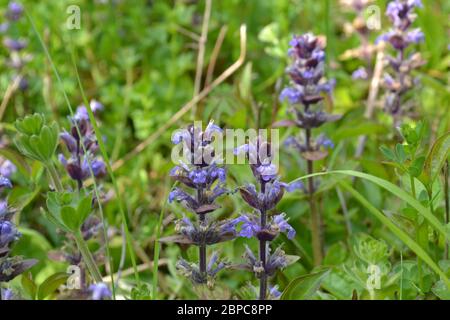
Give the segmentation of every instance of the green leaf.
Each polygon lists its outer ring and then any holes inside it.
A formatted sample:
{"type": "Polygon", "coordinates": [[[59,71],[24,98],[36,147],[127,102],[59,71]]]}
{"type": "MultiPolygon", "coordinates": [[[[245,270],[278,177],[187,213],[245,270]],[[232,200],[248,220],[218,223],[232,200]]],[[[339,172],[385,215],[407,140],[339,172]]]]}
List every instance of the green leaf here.
{"type": "Polygon", "coordinates": [[[396,225],[388,218],[368,201],[357,191],[346,182],[340,181],[339,183],[348,191],[352,194],[354,198],[360,202],[364,207],[378,219],[388,228],[419,257],[423,261],[427,264],[445,281],[446,285],[450,288],[450,281],[447,276],[420,245],[416,242],[405,232],[396,225]]]}
{"type": "Polygon", "coordinates": [[[437,282],[432,289],[432,292],[438,297],[442,300],[450,300],[450,289],[446,286],[444,282],[440,280],[440,281],[437,282]]]}
{"type": "Polygon", "coordinates": [[[68,227],[72,232],[78,231],[81,225],[79,217],[76,210],[72,207],[68,206],[63,206],[65,207],[62,207],[60,212],[62,221],[63,221],[64,225],[68,227]]]}
{"type": "Polygon", "coordinates": [[[423,156],[416,158],[412,163],[408,170],[410,175],[414,177],[419,177],[423,170],[424,163],[425,161],[425,157],[423,156]]]}
{"type": "Polygon", "coordinates": [[[18,131],[27,135],[34,135],[39,134],[41,128],[45,120],[44,116],[40,114],[36,113],[35,114],[26,116],[22,119],[17,119],[15,123],[15,126],[18,131]]]}
{"type": "Polygon", "coordinates": [[[80,227],[92,211],[92,197],[91,195],[87,195],[80,200],[78,204],[77,210],[77,214],[79,218],[80,223],[80,227]]]}
{"type": "Polygon", "coordinates": [[[331,266],[340,264],[344,262],[347,256],[347,248],[341,241],[330,246],[327,251],[323,261],[323,265],[331,266]]]}
{"type": "Polygon", "coordinates": [[[25,176],[29,176],[31,172],[30,166],[28,164],[22,156],[16,152],[8,148],[4,147],[3,146],[0,150],[0,155],[5,158],[9,160],[17,167],[21,174],[25,176]]]}
{"type": "Polygon", "coordinates": [[[38,288],[37,293],[37,298],[38,300],[42,300],[48,297],[52,294],[62,285],[66,283],[69,276],[67,273],[63,272],[59,272],[59,273],[54,274],[46,279],[38,288]]]}
{"type": "Polygon", "coordinates": [[[35,283],[32,279],[32,275],[29,272],[25,274],[22,274],[21,281],[22,286],[31,299],[34,300],[36,296],[37,287],[35,283]]]}
{"type": "Polygon", "coordinates": [[[450,153],[450,132],[448,132],[437,139],[431,148],[424,165],[424,174],[420,178],[429,191],[431,191],[431,187],[441,170],[450,153]]]}
{"type": "Polygon", "coordinates": [[[397,144],[396,147],[396,155],[397,159],[400,163],[404,163],[406,160],[406,155],[404,147],[402,144],[397,144]]]}
{"type": "Polygon", "coordinates": [[[385,146],[382,146],[381,145],[380,150],[387,159],[395,162],[396,161],[396,157],[395,154],[392,150],[385,146]]]}
{"type": "Polygon", "coordinates": [[[430,224],[433,227],[443,236],[448,240],[450,240],[450,238],[443,224],[431,213],[429,209],[425,207],[418,201],[405,191],[400,188],[394,184],[390,182],[372,175],[352,170],[335,170],[337,171],[322,172],[304,176],[294,180],[294,181],[307,179],[311,177],[326,175],[332,175],[341,174],[350,176],[357,177],[370,181],[376,184],[389,192],[405,202],[418,211],[418,213],[426,219],[430,224]]]}
{"type": "Polygon", "coordinates": [[[331,270],[327,268],[317,272],[306,275],[301,276],[296,278],[290,282],[284,291],[280,299],[283,300],[307,300],[311,298],[316,292],[319,289],[322,282],[328,275],[331,270]]]}
{"type": "Polygon", "coordinates": [[[67,232],[70,232],[66,225],[65,226],[60,219],[58,215],[58,217],[52,214],[51,211],[47,211],[42,208],[40,208],[42,213],[44,217],[56,226],[67,232]]]}

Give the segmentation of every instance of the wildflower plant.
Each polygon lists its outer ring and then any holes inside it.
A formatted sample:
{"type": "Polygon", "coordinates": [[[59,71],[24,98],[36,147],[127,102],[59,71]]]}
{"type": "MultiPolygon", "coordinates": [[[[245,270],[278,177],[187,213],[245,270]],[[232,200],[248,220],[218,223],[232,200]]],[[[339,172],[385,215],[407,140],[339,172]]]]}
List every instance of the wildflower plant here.
{"type": "Polygon", "coordinates": [[[83,233],[83,226],[94,209],[94,204],[101,199],[94,199],[93,195],[87,190],[82,190],[82,183],[88,176],[86,171],[90,169],[99,176],[104,172],[104,163],[96,159],[92,155],[96,148],[97,143],[92,133],[92,129],[86,116],[86,108],[80,107],[71,121],[72,125],[70,133],[64,132],[60,134],[57,123],[47,124],[43,115],[35,114],[16,121],[15,126],[18,132],[15,141],[17,147],[21,153],[30,158],[40,162],[47,168],[55,191],[47,192],[47,210],[42,210],[47,219],[73,239],[94,281],[98,283],[102,282],[102,277],[94,258],[87,245],[86,241],[89,237],[83,233]],[[54,159],[59,138],[62,140],[71,154],[71,158],[67,160],[62,156],[60,156],[70,177],[77,182],[78,192],[74,192],[71,188],[65,189],[54,163],[54,159]]]}
{"type": "MultiPolygon", "coordinates": [[[[60,138],[65,145],[70,155],[68,159],[61,152],[58,157],[61,163],[62,163],[71,179],[76,180],[78,189],[83,188],[83,181],[90,177],[90,165],[92,169],[94,177],[99,178],[106,175],[106,166],[102,159],[95,156],[98,150],[98,143],[93,129],[85,106],[80,106],[71,120],[71,127],[69,131],[64,131],[60,134],[60,138]],[[80,144],[84,143],[84,147],[80,144]]],[[[91,105],[94,114],[102,110],[104,108],[98,101],[92,100],[91,105]]]]}
{"type": "MultiPolygon", "coordinates": [[[[289,137],[286,141],[286,145],[295,149],[307,161],[307,174],[314,173],[314,162],[325,158],[328,154],[328,150],[334,147],[333,142],[322,133],[316,137],[312,136],[313,131],[326,123],[338,120],[340,116],[329,114],[321,109],[321,103],[324,98],[323,94],[330,95],[334,85],[334,80],[325,81],[325,63],[324,40],[310,33],[299,36],[294,36],[290,43],[288,54],[292,58],[292,63],[286,70],[291,80],[290,85],[282,90],[280,97],[281,102],[287,100],[292,107],[289,111],[294,114],[294,120],[283,120],[273,125],[280,127],[296,127],[302,129],[301,133],[296,136],[289,137]]],[[[316,265],[320,264],[323,256],[323,242],[322,219],[315,202],[314,195],[316,188],[313,177],[309,177],[307,190],[309,197],[311,216],[311,224],[314,259],[316,265]]]]}
{"type": "Polygon", "coordinates": [[[402,116],[407,115],[411,108],[407,103],[411,102],[410,97],[411,89],[418,84],[418,79],[414,77],[413,71],[424,64],[424,61],[419,53],[414,51],[414,46],[424,41],[425,36],[420,28],[411,28],[417,17],[415,10],[423,7],[421,0],[396,0],[389,2],[387,7],[386,14],[391,22],[393,28],[378,38],[377,42],[387,42],[393,50],[393,53],[386,58],[390,67],[390,72],[385,73],[384,78],[383,85],[386,91],[385,106],[385,111],[393,117],[395,128],[399,125],[402,116]]]}
{"type": "Polygon", "coordinates": [[[222,135],[222,129],[211,121],[204,130],[196,124],[188,126],[188,128],[177,131],[172,137],[172,144],[183,146],[184,154],[178,165],[171,170],[170,175],[175,181],[181,183],[184,187],[176,187],[170,192],[169,202],[177,201],[183,204],[188,211],[195,215],[195,219],[185,216],[177,221],[175,229],[179,236],[172,237],[165,239],[175,242],[194,245],[199,248],[199,264],[180,259],[177,263],[177,268],[181,274],[185,275],[195,284],[207,284],[210,288],[214,283],[217,273],[226,267],[227,263],[220,260],[218,255],[215,251],[208,260],[207,253],[207,247],[215,244],[234,239],[237,235],[236,226],[239,221],[234,219],[215,221],[211,218],[211,213],[221,207],[215,203],[217,198],[229,192],[226,186],[226,168],[220,164],[220,155],[216,154],[217,150],[214,146],[214,139],[222,135]],[[187,193],[186,188],[192,191],[187,193]]]}
{"type": "MultiPolygon", "coordinates": [[[[10,281],[19,275],[25,272],[36,264],[38,260],[30,259],[25,259],[20,256],[11,256],[11,248],[14,242],[20,239],[21,235],[12,219],[16,209],[9,207],[6,199],[0,199],[0,300],[4,295],[6,299],[8,295],[7,290],[3,295],[3,284],[10,281]]],[[[0,175],[0,197],[6,189],[13,187],[11,181],[7,178],[0,175]]]]}
{"type": "Polygon", "coordinates": [[[251,271],[260,282],[259,291],[259,300],[280,297],[276,287],[267,286],[269,278],[275,275],[277,271],[284,268],[297,260],[285,254],[280,246],[272,252],[269,244],[281,233],[285,233],[289,239],[293,239],[296,233],[294,229],[289,223],[285,213],[271,214],[282,198],[285,191],[291,192],[303,188],[303,184],[299,182],[288,184],[280,181],[278,175],[278,168],[272,161],[274,156],[271,149],[271,145],[260,135],[255,140],[251,140],[245,145],[238,147],[235,151],[236,155],[245,154],[250,163],[251,170],[257,182],[257,187],[253,184],[248,184],[239,188],[240,196],[256,213],[243,214],[236,220],[241,222],[239,236],[247,238],[256,238],[259,242],[259,251],[256,256],[248,246],[246,246],[244,257],[247,261],[246,268],[251,271]]]}
{"type": "Polygon", "coordinates": [[[28,42],[24,39],[11,35],[18,33],[14,31],[16,25],[21,19],[23,17],[24,9],[20,3],[12,0],[8,5],[5,14],[6,22],[0,24],[0,35],[4,34],[3,44],[7,49],[9,53],[9,58],[7,62],[8,67],[12,70],[14,74],[13,78],[18,88],[25,91],[29,86],[28,81],[24,72],[24,68],[28,62],[32,61],[32,55],[25,52],[28,42]]]}
{"type": "Polygon", "coordinates": [[[373,56],[376,48],[370,43],[370,37],[371,31],[367,25],[365,13],[368,8],[374,1],[372,0],[340,0],[341,5],[346,9],[354,13],[355,17],[351,23],[345,23],[344,28],[345,33],[348,35],[357,34],[359,41],[359,47],[347,50],[342,56],[343,59],[356,58],[364,62],[365,63],[352,73],[352,78],[355,80],[370,80],[373,70],[373,56]]]}

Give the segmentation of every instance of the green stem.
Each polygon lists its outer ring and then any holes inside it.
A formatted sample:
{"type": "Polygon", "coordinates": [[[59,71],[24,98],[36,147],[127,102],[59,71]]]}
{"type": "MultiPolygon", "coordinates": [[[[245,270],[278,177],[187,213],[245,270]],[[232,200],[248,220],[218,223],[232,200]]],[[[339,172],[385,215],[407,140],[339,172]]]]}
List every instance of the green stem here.
{"type": "Polygon", "coordinates": [[[76,243],[80,251],[86,265],[91,275],[96,283],[101,283],[103,280],[100,272],[88,247],[87,244],[83,238],[81,233],[82,232],[78,231],[77,232],[73,234],[75,238],[76,243]]]}
{"type": "MultiPolygon", "coordinates": [[[[449,192],[449,161],[447,160],[446,164],[444,167],[444,189],[445,209],[445,224],[447,225],[449,224],[450,216],[450,202],[449,197],[450,199],[449,192]]],[[[445,244],[444,259],[448,261],[449,255],[449,242],[445,239],[445,244]]]]}
{"type": "Polygon", "coordinates": [[[116,196],[118,200],[121,217],[125,232],[125,236],[130,257],[133,268],[135,280],[139,286],[141,284],[139,273],[137,269],[136,256],[135,256],[133,240],[129,228],[127,218],[124,207],[126,207],[123,202],[116,178],[110,163],[110,159],[106,151],[106,147],[103,141],[103,138],[97,124],[96,120],[86,96],[77,67],[76,60],[76,54],[73,46],[71,49],[72,61],[76,78],[79,86],[80,92],[87,110],[90,121],[97,139],[99,148],[106,165],[107,170],[111,179],[116,196]]]}
{"type": "Polygon", "coordinates": [[[60,179],[57,171],[53,162],[51,161],[47,164],[45,164],[45,166],[50,175],[54,187],[56,191],[61,192],[65,191],[64,190],[63,186],[60,179]]]}
{"type": "MultiPolygon", "coordinates": [[[[318,212],[316,202],[314,195],[315,192],[314,187],[314,179],[311,175],[308,179],[308,194],[311,216],[311,224],[312,244],[314,264],[316,266],[320,265],[322,261],[323,257],[323,242],[322,235],[323,237],[322,222],[320,212],[318,212]]],[[[313,161],[307,159],[307,172],[309,176],[314,173],[313,161]]],[[[311,129],[306,129],[306,145],[308,150],[310,149],[311,137],[311,129]]]]}
{"type": "MultiPolygon", "coordinates": [[[[417,262],[418,274],[419,286],[422,291],[424,287],[423,278],[423,263],[421,259],[417,256],[417,262]]],[[[416,227],[416,240],[419,245],[421,245],[424,250],[425,250],[426,246],[423,245],[423,240],[422,242],[423,237],[421,235],[421,227],[419,224],[418,218],[417,216],[416,227]]],[[[411,193],[414,199],[416,199],[416,191],[414,177],[410,175],[410,183],[411,193]]],[[[424,220],[423,224],[427,223],[424,220]]],[[[424,227],[427,228],[426,224],[424,227]]]]}

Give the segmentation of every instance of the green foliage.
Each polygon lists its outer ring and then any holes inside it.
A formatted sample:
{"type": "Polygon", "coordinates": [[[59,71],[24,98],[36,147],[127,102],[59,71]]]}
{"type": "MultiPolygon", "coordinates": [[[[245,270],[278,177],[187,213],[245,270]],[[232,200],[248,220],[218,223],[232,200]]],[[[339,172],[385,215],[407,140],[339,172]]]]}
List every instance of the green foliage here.
{"type": "Polygon", "coordinates": [[[48,219],[57,226],[68,232],[73,232],[71,233],[79,232],[81,226],[92,211],[92,196],[66,192],[61,193],[55,192],[49,192],[47,195],[47,210],[45,214],[48,219]]]}
{"type": "MultiPolygon", "coordinates": [[[[14,187],[8,194],[8,203],[19,211],[14,215],[23,237],[13,246],[13,253],[40,260],[30,271],[9,284],[29,299],[57,299],[67,263],[51,261],[47,253],[70,249],[89,257],[89,249],[107,247],[110,265],[97,272],[91,262],[86,271],[98,282],[109,273],[116,275],[117,297],[129,299],[197,299],[200,292],[176,272],[175,261],[183,256],[196,258],[197,252],[185,245],[160,243],[158,239],[174,234],[173,220],[183,217],[183,210],[165,203],[170,186],[167,182],[170,169],[171,135],[175,127],[187,125],[192,119],[211,120],[225,128],[266,128],[285,117],[288,106],[278,101],[288,56],[288,43],[292,35],[312,31],[327,37],[327,77],[338,80],[333,98],[323,102],[327,111],[344,115],[340,121],[323,125],[323,130],[337,146],[327,159],[316,162],[317,200],[325,227],[325,257],[321,267],[313,267],[310,239],[308,197],[300,192],[286,194],[277,211],[286,213],[297,233],[292,242],[280,236],[276,241],[289,255],[301,258],[269,281],[278,284],[284,299],[450,299],[448,281],[450,275],[446,244],[450,235],[450,225],[446,217],[445,175],[441,173],[450,151],[450,125],[448,80],[450,60],[446,20],[450,7],[448,1],[424,1],[424,9],[418,10],[417,24],[425,32],[426,40],[420,47],[421,56],[428,62],[415,73],[421,80],[411,93],[412,118],[404,117],[399,128],[394,128],[391,117],[382,112],[383,94],[376,96],[374,115],[370,120],[364,116],[371,81],[354,81],[350,75],[366,61],[342,58],[345,52],[353,50],[359,43],[357,34],[347,34],[345,25],[355,17],[353,12],[343,10],[339,1],[288,0],[268,1],[247,1],[229,0],[213,1],[202,71],[202,88],[206,87],[207,72],[214,63],[209,80],[214,80],[236,60],[240,53],[239,26],[244,23],[247,27],[246,60],[243,66],[196,104],[197,115],[189,112],[165,131],[159,131],[193,96],[198,49],[205,1],[115,1],[113,6],[100,1],[77,0],[82,12],[81,30],[65,29],[67,7],[74,1],[40,1],[22,0],[34,26],[25,17],[3,36],[28,39],[29,46],[21,53],[34,57],[22,70],[30,83],[27,91],[15,91],[0,112],[0,162],[8,158],[18,169],[11,177],[14,187]],[[71,182],[60,165],[55,164],[59,129],[70,127],[68,103],[74,107],[95,98],[105,105],[105,110],[94,117],[104,159],[114,172],[101,180],[85,182],[86,194],[70,191],[71,182]],[[63,233],[79,236],[80,228],[89,215],[101,221],[109,236],[103,243],[91,238],[88,244],[78,243],[63,233]],[[381,287],[372,291],[367,288],[369,265],[380,265],[381,287]],[[362,157],[354,157],[358,139],[363,135],[368,139],[362,157]],[[213,55],[219,33],[225,25],[227,30],[217,56],[213,55]],[[139,266],[140,285],[132,273],[133,265],[139,266]],[[157,137],[144,148],[140,148],[150,135],[157,137]],[[101,208],[92,205],[92,193],[101,203],[101,208]],[[125,241],[122,229],[124,221],[127,225],[125,241]],[[60,74],[57,78],[53,72],[52,62],[60,74]],[[131,257],[130,248],[136,250],[137,258],[131,257]],[[78,73],[70,60],[72,53],[78,73]]],[[[206,289],[200,297],[255,298],[251,273],[232,268],[243,263],[243,246],[247,243],[255,249],[257,244],[240,239],[220,246],[220,255],[232,266],[220,273],[213,293],[206,289]]],[[[284,182],[306,175],[307,167],[299,155],[283,147],[280,151],[280,175],[284,182]]],[[[6,93],[16,74],[10,67],[10,54],[3,45],[0,49],[0,92],[6,93]]],[[[233,193],[225,200],[219,200],[221,207],[215,214],[219,220],[235,216],[247,209],[233,193]]],[[[249,181],[252,173],[245,166],[232,165],[227,168],[230,191],[249,181]]],[[[279,131],[281,140],[293,134],[291,128],[279,131]]],[[[9,0],[0,0],[0,14],[2,18],[9,0]]],[[[370,43],[385,30],[370,31],[370,43]]],[[[387,1],[378,0],[373,3],[384,10],[387,1]]],[[[388,25],[383,15],[383,30],[388,25]]]]}
{"type": "Polygon", "coordinates": [[[15,123],[15,127],[18,131],[15,141],[17,147],[21,153],[30,158],[46,164],[52,161],[52,157],[54,156],[58,142],[58,137],[59,131],[58,126],[55,121],[48,125],[46,124],[44,116],[41,114],[26,115],[23,119],[17,119],[15,123]]]}

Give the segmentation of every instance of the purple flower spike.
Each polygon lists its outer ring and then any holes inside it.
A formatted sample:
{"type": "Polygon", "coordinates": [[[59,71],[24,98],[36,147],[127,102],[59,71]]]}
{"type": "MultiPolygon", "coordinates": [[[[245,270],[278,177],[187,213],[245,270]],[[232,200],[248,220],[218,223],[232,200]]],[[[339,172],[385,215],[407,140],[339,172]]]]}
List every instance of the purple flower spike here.
{"type": "Polygon", "coordinates": [[[390,44],[394,50],[393,54],[387,56],[391,69],[390,74],[385,74],[383,84],[386,92],[385,103],[385,110],[394,117],[396,127],[400,125],[401,116],[409,111],[402,108],[409,96],[407,93],[415,86],[416,80],[412,74],[413,70],[418,68],[425,63],[421,58],[420,54],[416,53],[409,47],[422,42],[425,40],[425,36],[419,27],[412,30],[412,26],[417,17],[414,9],[423,7],[422,2],[417,0],[392,0],[387,7],[386,14],[392,22],[392,29],[378,38],[377,41],[384,41],[390,44]]]}
{"type": "Polygon", "coordinates": [[[23,13],[23,7],[20,3],[13,1],[9,3],[6,14],[7,18],[12,21],[16,21],[18,20],[22,17],[23,13]]]}

